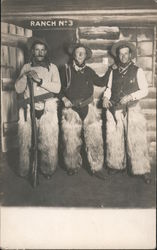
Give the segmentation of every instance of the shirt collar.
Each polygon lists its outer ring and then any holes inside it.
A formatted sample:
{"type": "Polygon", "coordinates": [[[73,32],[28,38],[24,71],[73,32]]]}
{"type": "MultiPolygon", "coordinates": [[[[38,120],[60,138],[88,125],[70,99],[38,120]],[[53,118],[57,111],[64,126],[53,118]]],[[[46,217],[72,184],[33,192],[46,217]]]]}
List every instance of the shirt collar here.
{"type": "Polygon", "coordinates": [[[84,63],[82,66],[78,66],[75,61],[73,61],[73,65],[74,69],[78,72],[84,73],[84,70],[86,66],[84,63]]]}

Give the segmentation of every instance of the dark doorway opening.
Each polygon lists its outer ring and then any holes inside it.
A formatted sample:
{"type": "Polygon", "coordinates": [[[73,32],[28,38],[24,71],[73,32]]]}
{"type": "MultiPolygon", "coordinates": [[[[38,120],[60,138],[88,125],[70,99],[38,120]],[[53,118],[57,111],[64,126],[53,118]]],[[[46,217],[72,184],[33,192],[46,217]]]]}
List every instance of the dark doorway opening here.
{"type": "Polygon", "coordinates": [[[33,36],[37,37],[41,37],[45,38],[46,42],[48,43],[50,52],[50,56],[52,60],[52,62],[58,66],[58,67],[65,64],[68,60],[69,58],[67,53],[66,52],[68,45],[76,41],[76,30],[74,29],[69,29],[71,30],[65,29],[61,30],[59,29],[57,30],[37,30],[33,31],[33,36]]]}

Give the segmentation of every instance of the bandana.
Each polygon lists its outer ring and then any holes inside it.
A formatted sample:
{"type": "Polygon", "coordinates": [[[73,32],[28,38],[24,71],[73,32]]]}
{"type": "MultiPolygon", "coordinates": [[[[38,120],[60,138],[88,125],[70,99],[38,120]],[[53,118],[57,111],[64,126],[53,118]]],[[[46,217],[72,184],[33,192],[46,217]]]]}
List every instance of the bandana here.
{"type": "Polygon", "coordinates": [[[86,66],[84,62],[82,65],[78,66],[80,65],[76,65],[78,64],[74,61],[73,62],[73,65],[74,69],[78,72],[84,73],[84,70],[86,66]]]}
{"type": "Polygon", "coordinates": [[[123,75],[125,75],[127,73],[129,66],[133,64],[133,63],[131,60],[130,62],[123,66],[121,65],[119,65],[118,70],[119,68],[119,73],[123,75]]]}
{"type": "Polygon", "coordinates": [[[35,58],[33,58],[31,64],[32,67],[38,67],[39,66],[47,68],[49,71],[49,65],[47,61],[46,60],[40,61],[36,61],[35,58]]]}

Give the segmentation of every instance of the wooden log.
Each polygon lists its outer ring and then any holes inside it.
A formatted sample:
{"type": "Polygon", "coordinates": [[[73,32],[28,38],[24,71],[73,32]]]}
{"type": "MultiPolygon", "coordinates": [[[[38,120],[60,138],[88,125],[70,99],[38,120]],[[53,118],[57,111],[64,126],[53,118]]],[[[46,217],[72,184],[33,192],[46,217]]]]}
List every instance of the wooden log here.
{"type": "Polygon", "coordinates": [[[154,80],[154,87],[156,87],[157,89],[157,75],[155,73],[154,80]]]}
{"type": "Polygon", "coordinates": [[[156,107],[156,100],[154,99],[149,99],[148,98],[140,100],[140,106],[144,109],[155,109],[156,107]]]}
{"type": "Polygon", "coordinates": [[[148,90],[149,91],[147,97],[148,98],[152,98],[156,99],[156,88],[154,87],[149,87],[148,90]]]}
{"type": "Polygon", "coordinates": [[[150,109],[152,110],[148,109],[144,109],[142,110],[147,120],[155,120],[156,118],[156,110],[150,109]]]}
{"type": "MultiPolygon", "coordinates": [[[[129,12],[126,16],[126,10],[120,10],[121,13],[118,14],[118,11],[112,11],[101,13],[101,11],[93,11],[92,14],[88,12],[84,13],[82,13],[79,11],[72,13],[71,12],[67,13],[60,11],[60,15],[59,13],[51,12],[32,12],[17,13],[17,5],[16,7],[16,11],[11,13],[3,14],[2,19],[5,22],[11,21],[15,21],[15,17],[16,19],[17,17],[19,22],[25,20],[25,21],[36,20],[49,20],[58,19],[62,18],[68,20],[73,20],[74,24],[76,22],[78,26],[101,26],[106,25],[117,26],[117,22],[119,25],[128,26],[134,26],[134,28],[137,24],[143,26],[152,25],[156,25],[156,9],[155,11],[154,9],[155,13],[144,12],[143,10],[139,17],[139,13],[133,13],[133,11],[130,15],[129,12]]],[[[35,7],[36,9],[36,4],[35,7]]]]}
{"type": "Polygon", "coordinates": [[[148,41],[152,40],[153,41],[154,32],[153,27],[145,28],[141,27],[143,28],[137,27],[137,41],[145,41],[150,40],[148,41]]]}
{"type": "Polygon", "coordinates": [[[25,28],[24,31],[24,35],[27,37],[32,37],[32,30],[25,28]]]}
{"type": "Polygon", "coordinates": [[[80,42],[88,46],[92,49],[97,49],[106,50],[110,49],[113,44],[119,40],[113,40],[97,39],[80,39],[80,42]]]}
{"type": "Polygon", "coordinates": [[[9,52],[10,66],[11,66],[10,71],[11,78],[16,78],[17,77],[16,74],[16,48],[14,47],[9,46],[9,52]]]}
{"type": "Polygon", "coordinates": [[[95,38],[110,39],[118,39],[119,37],[119,28],[117,27],[110,27],[104,26],[100,26],[98,27],[79,27],[79,34],[80,38],[95,39],[95,38]]]}
{"type": "Polygon", "coordinates": [[[106,73],[107,69],[106,64],[105,66],[101,63],[87,63],[87,66],[91,67],[96,73],[100,76],[104,75],[106,73]]]}
{"type": "Polygon", "coordinates": [[[2,135],[2,152],[6,152],[13,149],[13,148],[17,148],[18,146],[18,139],[17,135],[13,135],[11,136],[3,137],[2,135]]]}
{"type": "Polygon", "coordinates": [[[10,78],[10,74],[9,59],[9,55],[8,46],[6,46],[2,45],[1,48],[1,68],[2,78],[10,78]]]}
{"type": "Polygon", "coordinates": [[[138,57],[137,60],[137,64],[138,66],[143,68],[143,70],[147,71],[152,70],[152,58],[150,57],[138,57]]]}
{"type": "Polygon", "coordinates": [[[6,78],[2,79],[2,91],[11,91],[15,90],[15,84],[14,86],[15,81],[13,79],[9,78],[6,78]]]}
{"type": "Polygon", "coordinates": [[[2,94],[2,119],[3,117],[2,121],[5,122],[11,122],[16,121],[18,120],[17,103],[17,96],[15,92],[16,91],[12,91],[8,92],[9,91],[3,91],[2,94]]]}
{"type": "Polygon", "coordinates": [[[147,122],[147,130],[150,131],[156,131],[156,121],[154,120],[147,122]]]}
{"type": "Polygon", "coordinates": [[[5,66],[1,66],[1,75],[2,79],[5,78],[10,78],[11,77],[10,72],[10,67],[5,66]]]}
{"type": "Polygon", "coordinates": [[[17,134],[18,130],[18,122],[17,121],[15,122],[4,122],[3,125],[3,136],[15,136],[17,134]]]}
{"type": "Polygon", "coordinates": [[[140,56],[152,56],[153,50],[153,42],[149,42],[151,41],[147,42],[138,42],[137,49],[137,55],[140,56]]]}
{"type": "Polygon", "coordinates": [[[104,57],[108,56],[108,50],[104,50],[96,49],[97,50],[92,50],[92,57],[96,57],[94,58],[99,57],[104,57]]]}
{"type": "Polygon", "coordinates": [[[2,45],[1,48],[1,65],[4,66],[9,66],[9,55],[8,46],[2,45]]]}
{"type": "Polygon", "coordinates": [[[94,57],[90,58],[87,62],[90,63],[103,63],[103,57],[94,57]]]}
{"type": "Polygon", "coordinates": [[[20,36],[24,36],[25,34],[24,28],[17,26],[16,27],[16,34],[20,36]]]}
{"type": "Polygon", "coordinates": [[[1,39],[2,46],[3,45],[18,46],[24,46],[27,42],[28,38],[16,35],[6,34],[2,34],[1,39]]]}
{"type": "Polygon", "coordinates": [[[119,40],[133,41],[136,42],[136,28],[124,27],[120,27],[120,31],[119,40]]]}
{"type": "Polygon", "coordinates": [[[148,142],[155,142],[156,140],[156,132],[154,131],[147,131],[147,138],[148,142]]]}
{"type": "Polygon", "coordinates": [[[9,24],[9,33],[12,34],[16,34],[16,26],[13,24],[9,24]]]}
{"type": "Polygon", "coordinates": [[[91,57],[88,61],[88,63],[101,63],[109,65],[108,64],[109,59],[108,58],[110,57],[107,50],[92,50],[92,59],[91,57]]]}
{"type": "Polygon", "coordinates": [[[8,23],[1,22],[1,32],[4,33],[8,34],[9,30],[8,29],[8,23]]]}

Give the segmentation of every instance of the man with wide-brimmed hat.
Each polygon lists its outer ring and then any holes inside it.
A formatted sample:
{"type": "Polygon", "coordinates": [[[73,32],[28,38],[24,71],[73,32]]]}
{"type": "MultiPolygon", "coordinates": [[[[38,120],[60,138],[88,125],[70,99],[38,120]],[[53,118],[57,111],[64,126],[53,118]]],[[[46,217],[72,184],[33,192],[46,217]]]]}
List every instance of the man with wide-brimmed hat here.
{"type": "Polygon", "coordinates": [[[28,46],[30,53],[30,57],[28,63],[24,65],[18,78],[15,84],[15,89],[18,94],[24,93],[24,100],[20,103],[19,112],[19,125],[18,129],[19,145],[20,154],[19,155],[19,174],[22,176],[28,176],[30,169],[30,159],[31,137],[31,130],[30,107],[30,90],[28,84],[28,77],[32,80],[33,85],[35,105],[35,118],[37,126],[38,139],[38,147],[40,159],[38,163],[39,163],[41,173],[46,177],[50,178],[50,177],[54,172],[56,168],[58,160],[58,127],[57,104],[57,98],[54,98],[54,93],[59,93],[61,86],[59,74],[58,70],[56,66],[50,62],[49,53],[49,49],[45,39],[41,38],[31,38],[28,42],[28,46]]]}
{"type": "Polygon", "coordinates": [[[134,175],[138,175],[143,176],[145,182],[150,184],[150,167],[147,144],[146,133],[146,122],[141,110],[139,103],[139,100],[148,94],[148,85],[143,70],[137,66],[135,64],[132,59],[136,57],[136,47],[132,43],[124,41],[120,41],[112,45],[111,52],[115,59],[116,64],[113,65],[110,69],[110,73],[107,88],[104,93],[103,102],[103,106],[107,109],[106,114],[106,161],[109,169],[109,173],[116,173],[122,170],[126,169],[126,165],[130,166],[131,173],[134,175]]]}
{"type": "Polygon", "coordinates": [[[68,51],[71,57],[71,60],[69,64],[65,65],[60,72],[61,79],[63,92],[63,101],[64,107],[62,111],[62,122],[61,126],[62,130],[63,148],[63,155],[64,161],[68,174],[72,175],[78,172],[78,170],[82,165],[82,161],[81,148],[84,141],[85,149],[90,169],[92,174],[95,174],[97,177],[104,178],[104,173],[103,169],[104,157],[103,141],[102,132],[102,122],[101,117],[97,109],[93,104],[93,96],[94,84],[98,86],[105,86],[107,82],[107,76],[99,77],[91,68],[86,65],[86,60],[92,57],[92,51],[88,47],[83,44],[76,43],[69,46],[68,51]]]}

